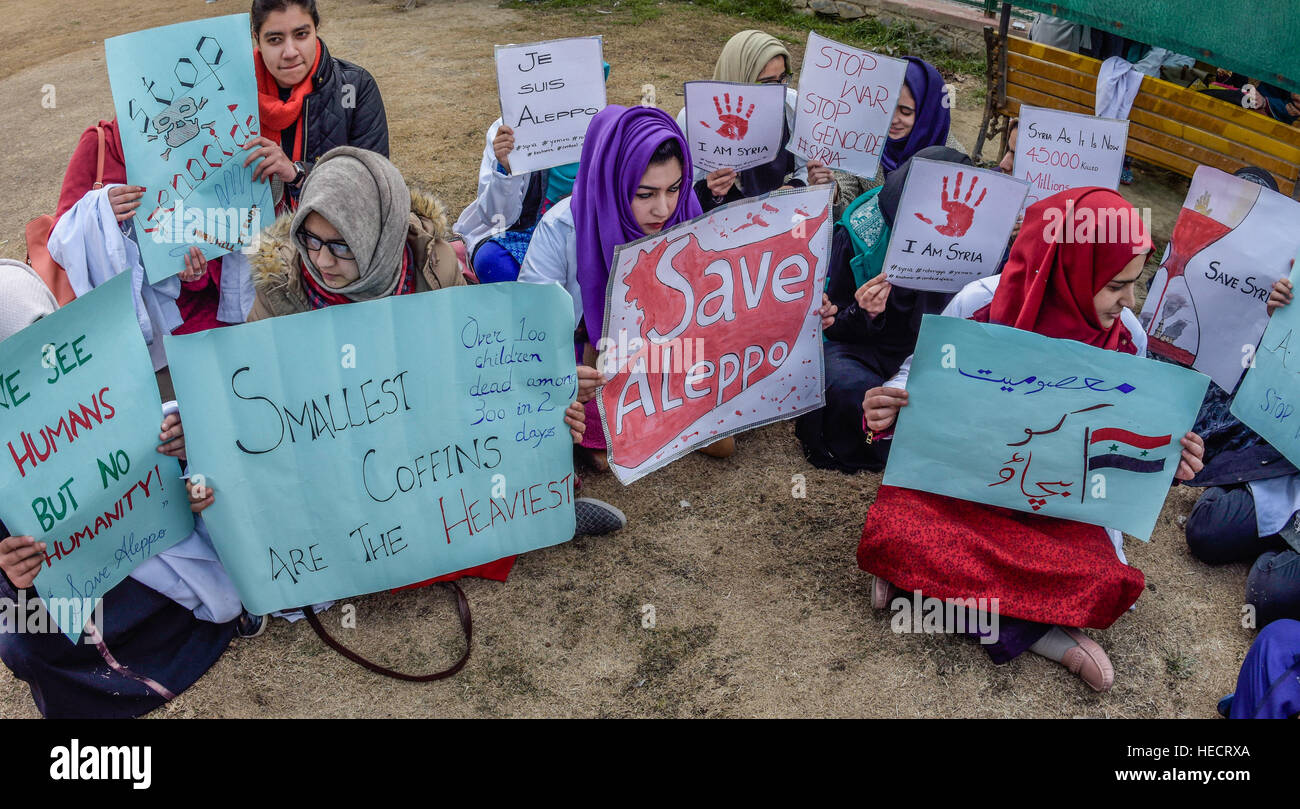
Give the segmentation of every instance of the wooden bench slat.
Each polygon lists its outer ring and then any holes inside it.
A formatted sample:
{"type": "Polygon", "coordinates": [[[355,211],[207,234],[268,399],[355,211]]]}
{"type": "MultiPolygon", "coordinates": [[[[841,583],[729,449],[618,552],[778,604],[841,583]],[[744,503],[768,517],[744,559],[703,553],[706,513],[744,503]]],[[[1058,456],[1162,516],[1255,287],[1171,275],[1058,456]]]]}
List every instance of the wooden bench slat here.
{"type": "MultiPolygon", "coordinates": [[[[1253,125],[1262,123],[1264,129],[1272,130],[1278,122],[1209,97],[1221,113],[1229,111],[1230,118],[1210,114],[1154,94],[1138,92],[1130,118],[1140,120],[1136,110],[1146,110],[1153,114],[1143,123],[1177,136],[1181,133],[1172,128],[1182,124],[1190,124],[1193,129],[1187,133],[1188,140],[1231,155],[1239,146],[1244,146],[1290,164],[1300,164],[1300,129],[1283,127],[1286,138],[1275,138],[1253,125]],[[1168,124],[1156,124],[1150,118],[1163,117],[1168,124]],[[1212,136],[1220,136],[1227,145],[1220,145],[1212,136]],[[1206,133],[1211,139],[1200,136],[1196,130],[1206,133]]],[[[1086,103],[1092,105],[1095,94],[1096,78],[1052,63],[1014,53],[1009,55],[1009,84],[1033,86],[1023,75],[1041,77],[1068,86],[1071,90],[1059,92],[1062,96],[1083,103],[1081,92],[1088,94],[1086,103]]],[[[1300,166],[1286,170],[1265,166],[1257,161],[1257,165],[1291,177],[1300,171],[1300,166]]],[[[1182,95],[1193,94],[1183,89],[1182,95]]]]}
{"type": "Polygon", "coordinates": [[[1008,37],[1008,54],[1017,53],[1046,61],[1065,65],[1080,72],[1096,77],[1100,68],[1100,62],[1095,59],[1018,37],[1008,37]]]}
{"type": "MultiPolygon", "coordinates": [[[[1130,125],[1141,125],[1175,138],[1179,138],[1195,146],[1265,169],[1278,176],[1294,179],[1300,178],[1300,167],[1295,160],[1287,160],[1270,153],[1235,142],[1211,132],[1206,132],[1170,117],[1140,109],[1135,105],[1130,114],[1130,125]]],[[[1093,104],[1093,95],[1079,88],[1024,73],[1012,75],[1007,87],[1008,96],[1024,95],[1026,89],[1057,99],[1068,101],[1087,109],[1093,104]]],[[[1272,146],[1287,151],[1300,161],[1300,150],[1293,150],[1274,141],[1266,141],[1272,146]]],[[[1162,100],[1154,99],[1161,104],[1169,104],[1162,100]]]]}

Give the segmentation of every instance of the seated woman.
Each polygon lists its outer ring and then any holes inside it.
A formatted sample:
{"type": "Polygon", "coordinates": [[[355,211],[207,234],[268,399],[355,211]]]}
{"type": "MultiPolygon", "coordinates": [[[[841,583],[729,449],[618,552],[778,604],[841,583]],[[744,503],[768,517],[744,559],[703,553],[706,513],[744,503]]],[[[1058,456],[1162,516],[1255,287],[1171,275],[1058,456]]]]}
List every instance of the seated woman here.
{"type": "MultiPolygon", "coordinates": [[[[467,281],[447,238],[450,234],[442,202],[430,194],[409,187],[395,166],[381,155],[352,147],[338,147],[320,158],[311,177],[304,183],[297,212],[282,217],[264,233],[252,267],[257,296],[249,317],[249,322],[355,302],[465,285],[467,281]]],[[[587,497],[574,500],[585,533],[603,533],[623,527],[625,520],[617,509],[587,497]]],[[[462,573],[504,581],[515,561],[513,556],[467,570],[462,573]]],[[[578,368],[580,401],[592,397],[601,377],[593,367],[578,368]]],[[[582,431],[586,412],[575,402],[566,413],[566,423],[582,431]]]]}
{"type": "Polygon", "coordinates": [[[1237,682],[1236,691],[1220,700],[1217,711],[1226,718],[1239,719],[1293,719],[1300,716],[1300,620],[1282,619],[1264,628],[1253,643],[1242,665],[1237,682]]]}
{"type": "MultiPolygon", "coordinates": [[[[997,598],[998,639],[985,647],[995,662],[1006,662],[1028,649],[1063,664],[1095,690],[1106,691],[1113,683],[1113,667],[1102,648],[1074,627],[1106,628],[1135,602],[1145,583],[1140,571],[1125,564],[1119,531],[883,485],[867,516],[858,552],[859,567],[877,575],[872,606],[886,607],[892,584],[938,598],[997,598]]],[[[1049,237],[1049,222],[1058,222],[1066,204],[1097,217],[1104,210],[1132,208],[1118,193],[1103,188],[1080,188],[1061,192],[1030,206],[1003,273],[965,286],[942,314],[1009,326],[1139,356],[1145,353],[1146,337],[1131,309],[1134,288],[1150,248],[1148,233],[1099,242],[1065,242],[1049,237]]],[[[863,404],[868,428],[881,437],[891,431],[900,408],[906,405],[910,358],[891,381],[868,392],[863,404]]],[[[1203,443],[1191,431],[1181,439],[1183,450],[1175,478],[1186,481],[1202,468],[1203,443]]]]}
{"type": "MultiPolygon", "coordinates": [[[[798,92],[787,85],[782,140],[776,156],[771,162],[736,173],[734,169],[717,169],[694,181],[694,191],[704,212],[725,204],[749,197],[759,196],[779,189],[831,182],[831,171],[819,160],[807,160],[786,150],[794,123],[798,99],[798,92]]],[[[736,34],[728,40],[718,58],[712,79],[716,81],[786,85],[792,75],[789,51],[777,38],[758,30],[745,30],[736,34]]],[[[675,118],[682,131],[687,131],[684,107],[675,118]]]]}
{"type": "MultiPolygon", "coordinates": [[[[593,117],[585,138],[572,196],[556,204],[544,215],[533,236],[518,279],[525,283],[560,283],[572,297],[576,324],[575,353],[582,365],[595,365],[604,318],[605,295],[614,248],[689,220],[700,214],[699,203],[692,194],[681,194],[682,184],[692,169],[683,134],[670,116],[656,108],[609,105],[593,117]]],[[[605,440],[594,398],[586,403],[586,429],[580,445],[590,451],[593,465],[599,472],[608,470],[605,440]]]]}
{"type": "MultiPolygon", "coordinates": [[[[571,194],[579,163],[575,162],[547,169],[512,175],[509,159],[515,143],[514,130],[498,117],[486,132],[486,144],[480,165],[476,200],[463,211],[452,229],[463,237],[470,265],[481,284],[516,280],[534,230],[546,211],[571,194]]],[[[604,63],[605,79],[609,77],[609,64],[604,63]]]]}
{"type": "MultiPolygon", "coordinates": [[[[805,455],[814,466],[850,473],[865,470],[876,472],[883,470],[890,442],[867,442],[862,427],[862,404],[865,393],[893,376],[914,350],[923,315],[940,313],[954,294],[892,288],[882,270],[890,234],[911,165],[911,157],[887,177],[885,184],[867,192],[852,203],[834,227],[826,294],[837,310],[833,324],[824,329],[825,407],[805,414],[796,420],[796,431],[805,455]]],[[[927,147],[913,157],[972,165],[969,156],[945,147],[927,147]]]]}
{"type": "MultiPolygon", "coordinates": [[[[128,577],[103,595],[102,626],[88,625],[83,642],[73,643],[60,632],[18,632],[16,627],[0,627],[0,658],[16,677],[29,685],[38,711],[48,718],[128,718],[149,712],[188,688],[216,662],[237,632],[249,636],[261,633],[261,622],[241,611],[240,600],[199,519],[193,535],[140,564],[128,577]]],[[[17,262],[0,258],[0,341],[7,338],[56,309],[55,299],[33,270],[17,262]]],[[[45,544],[30,536],[15,536],[0,522],[0,599],[17,602],[19,615],[45,609],[32,586],[43,570],[45,544]]],[[[184,440],[179,417],[173,414],[163,420],[159,452],[184,460],[184,440]]],[[[191,509],[197,513],[211,502],[206,490],[190,491],[191,509]]]]}
{"type": "Polygon", "coordinates": [[[916,57],[907,57],[908,64],[905,77],[887,134],[887,140],[874,178],[863,178],[838,170],[831,171],[837,186],[834,209],[837,221],[850,203],[868,191],[883,184],[886,175],[922,149],[933,146],[946,146],[964,153],[964,149],[950,131],[950,102],[942,76],[934,66],[916,57]]]}

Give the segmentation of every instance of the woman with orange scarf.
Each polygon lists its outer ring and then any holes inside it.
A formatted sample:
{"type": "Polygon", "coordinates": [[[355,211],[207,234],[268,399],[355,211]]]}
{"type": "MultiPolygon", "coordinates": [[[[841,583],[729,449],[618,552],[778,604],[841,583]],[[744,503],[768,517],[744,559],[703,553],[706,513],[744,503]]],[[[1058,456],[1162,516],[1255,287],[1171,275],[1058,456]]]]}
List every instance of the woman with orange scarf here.
{"type": "Polygon", "coordinates": [[[332,57],[317,32],[320,22],[315,0],[253,0],[250,13],[262,133],[244,146],[253,148],[244,165],[261,160],[254,172],[254,180],[269,181],[273,176],[283,181],[286,191],[277,201],[278,214],[296,207],[298,189],[319,158],[336,146],[353,146],[389,157],[387,116],[374,78],[360,66],[332,57]]]}

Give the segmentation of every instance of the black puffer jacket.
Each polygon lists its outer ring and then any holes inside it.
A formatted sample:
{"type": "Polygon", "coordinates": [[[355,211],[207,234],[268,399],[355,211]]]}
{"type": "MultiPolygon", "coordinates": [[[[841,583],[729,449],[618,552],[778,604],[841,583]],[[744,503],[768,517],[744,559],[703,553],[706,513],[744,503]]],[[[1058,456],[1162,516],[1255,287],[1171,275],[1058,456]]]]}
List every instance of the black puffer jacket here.
{"type": "Polygon", "coordinates": [[[389,157],[388,130],[384,106],[376,82],[366,70],[357,65],[331,56],[323,40],[318,39],[321,55],[318,68],[313,77],[313,90],[304,101],[306,137],[303,160],[309,173],[319,158],[334,147],[348,145],[373,151],[389,157]]]}

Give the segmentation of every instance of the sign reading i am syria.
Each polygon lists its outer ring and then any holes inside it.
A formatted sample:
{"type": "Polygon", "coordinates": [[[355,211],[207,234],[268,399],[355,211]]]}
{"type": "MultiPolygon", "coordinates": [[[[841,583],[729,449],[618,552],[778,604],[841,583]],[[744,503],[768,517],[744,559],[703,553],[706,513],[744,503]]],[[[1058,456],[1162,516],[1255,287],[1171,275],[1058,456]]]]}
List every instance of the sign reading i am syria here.
{"type": "Polygon", "coordinates": [[[626,485],[701,446],[755,426],[791,417],[823,405],[823,360],[819,313],[830,245],[830,185],[821,185],[733,203],[659,234],[616,248],[608,290],[602,344],[604,374],[610,380],[599,390],[598,403],[609,450],[609,462],[618,479],[626,485]]]}
{"type": "Polygon", "coordinates": [[[685,83],[686,129],[691,146],[693,166],[705,173],[724,168],[730,168],[740,171],[770,162],[775,159],[784,132],[786,88],[782,85],[747,84],[727,82],[697,81],[685,83]]]}
{"type": "MultiPolygon", "coordinates": [[[[46,544],[44,563],[33,584],[46,603],[70,604],[101,597],[146,559],[190,535],[194,525],[177,460],[157,453],[161,408],[152,366],[134,313],[130,274],[121,274],[0,343],[0,518],[12,535],[29,535],[46,544]]],[[[63,620],[64,611],[51,608],[50,613],[74,642],[81,633],[85,620],[63,620]]]]}
{"type": "Polygon", "coordinates": [[[187,427],[187,447],[191,473],[202,473],[216,500],[203,514],[223,563],[250,611],[266,612],[398,587],[569,540],[574,534],[572,443],[563,413],[577,393],[571,301],[559,286],[505,283],[460,287],[349,304],[166,339],[174,381],[187,427]],[[276,353],[267,346],[292,347],[276,353]]]}
{"type": "Polygon", "coordinates": [[[184,269],[183,256],[196,245],[207,260],[250,247],[265,222],[273,218],[270,183],[251,180],[257,164],[242,166],[249,153],[241,147],[261,131],[248,14],[190,21],[106,39],[105,54],[129,182],[147,189],[134,218],[141,259],[151,281],[158,282],[184,269]]]}

